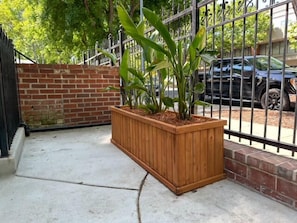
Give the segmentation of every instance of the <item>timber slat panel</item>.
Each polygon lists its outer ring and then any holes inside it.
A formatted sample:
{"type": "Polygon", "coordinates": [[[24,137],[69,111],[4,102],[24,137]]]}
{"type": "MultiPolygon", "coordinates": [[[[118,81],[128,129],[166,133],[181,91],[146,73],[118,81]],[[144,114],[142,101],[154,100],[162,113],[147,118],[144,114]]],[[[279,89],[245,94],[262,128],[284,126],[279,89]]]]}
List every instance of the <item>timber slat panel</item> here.
{"type": "MultiPolygon", "coordinates": [[[[152,140],[150,140],[149,147],[147,150],[148,156],[148,165],[152,167],[153,165],[153,151],[152,147],[153,149],[153,144],[152,140]]],[[[152,139],[153,137],[153,132],[154,128],[150,126],[149,134],[149,138],[152,139]]]]}
{"type": "Polygon", "coordinates": [[[167,145],[166,148],[166,159],[167,157],[166,166],[166,176],[168,180],[172,182],[173,180],[173,158],[174,160],[173,153],[174,146],[173,145],[172,138],[173,138],[171,133],[167,133],[166,142],[165,144],[167,145]]]}
{"type": "Polygon", "coordinates": [[[162,136],[162,130],[158,129],[157,130],[157,137],[154,139],[156,140],[155,145],[157,145],[156,152],[156,172],[157,170],[162,176],[161,171],[162,154],[161,150],[162,150],[161,146],[162,136]]]}
{"type": "Polygon", "coordinates": [[[193,152],[193,182],[195,182],[199,181],[201,176],[200,160],[201,154],[200,156],[201,150],[201,132],[199,131],[194,133],[193,134],[193,143],[195,146],[193,152]]]}
{"type": "Polygon", "coordinates": [[[131,119],[130,124],[130,128],[131,140],[130,145],[131,143],[131,153],[135,154],[135,152],[137,145],[137,141],[135,140],[137,137],[137,129],[135,127],[136,123],[135,120],[131,119]]]}
{"type": "Polygon", "coordinates": [[[167,136],[167,132],[166,131],[162,131],[160,135],[161,139],[160,142],[160,146],[161,150],[159,154],[160,154],[161,158],[160,156],[160,161],[161,175],[165,177],[166,177],[166,170],[167,166],[166,168],[167,158],[167,153],[166,155],[168,145],[166,145],[166,140],[165,140],[167,136]]]}
{"type": "Polygon", "coordinates": [[[208,148],[208,155],[207,157],[208,161],[210,160],[213,162],[207,162],[207,177],[215,176],[214,175],[215,170],[215,166],[216,164],[214,163],[215,151],[215,142],[214,129],[211,129],[207,130],[208,148]]]}
{"type": "Polygon", "coordinates": [[[217,181],[225,177],[223,170],[224,166],[223,153],[223,135],[224,131],[223,127],[227,121],[218,120],[220,121],[213,120],[208,123],[190,126],[189,129],[177,127],[167,124],[163,126],[163,123],[158,121],[140,117],[140,116],[121,109],[112,107],[112,137],[111,141],[129,156],[176,194],[180,194],[217,181]]]}
{"type": "Polygon", "coordinates": [[[207,160],[208,158],[207,149],[206,149],[208,145],[207,134],[207,130],[203,130],[202,132],[201,130],[201,139],[200,143],[201,147],[200,154],[200,180],[205,179],[207,176],[207,160]]]}
{"type": "Polygon", "coordinates": [[[215,143],[216,148],[215,157],[215,161],[214,161],[216,165],[215,168],[216,166],[215,174],[219,174],[221,169],[224,168],[224,160],[221,159],[222,156],[224,156],[224,149],[223,145],[224,143],[224,139],[223,135],[224,131],[223,127],[219,127],[215,129],[216,141],[216,145],[215,143]],[[219,137],[220,136],[222,137],[219,137]]]}
{"type": "Polygon", "coordinates": [[[185,163],[186,169],[185,167],[186,175],[186,180],[185,184],[188,184],[193,183],[193,177],[194,179],[193,170],[193,148],[194,150],[193,141],[193,134],[191,133],[186,133],[185,136],[185,145],[184,143],[185,149],[185,163]]]}
{"type": "Polygon", "coordinates": [[[186,161],[185,144],[185,135],[183,134],[181,135],[179,135],[178,134],[176,143],[177,147],[176,149],[177,153],[177,169],[178,185],[185,185],[186,181],[186,161]]]}
{"type": "Polygon", "coordinates": [[[136,153],[137,157],[139,157],[142,161],[142,157],[143,143],[143,131],[144,131],[143,127],[143,123],[139,122],[137,122],[138,130],[139,135],[138,140],[139,143],[136,149],[136,153]]]}

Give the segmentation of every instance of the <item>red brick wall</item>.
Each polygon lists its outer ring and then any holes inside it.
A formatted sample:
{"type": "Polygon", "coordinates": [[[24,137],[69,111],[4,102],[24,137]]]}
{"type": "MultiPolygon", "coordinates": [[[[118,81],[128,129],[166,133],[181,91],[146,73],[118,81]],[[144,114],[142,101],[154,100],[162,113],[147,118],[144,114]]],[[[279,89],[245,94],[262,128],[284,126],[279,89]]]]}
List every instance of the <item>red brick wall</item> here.
{"type": "Polygon", "coordinates": [[[280,156],[278,155],[252,148],[252,147],[242,145],[225,140],[225,170],[229,178],[262,194],[278,201],[297,210],[297,160],[280,156]]]}
{"type": "Polygon", "coordinates": [[[23,120],[32,128],[64,127],[90,125],[105,124],[110,123],[111,117],[109,107],[113,105],[120,105],[120,96],[119,92],[113,91],[104,91],[103,89],[111,85],[118,87],[120,82],[117,68],[102,66],[72,65],[53,65],[31,64],[18,64],[17,69],[19,80],[19,84],[20,102],[23,120]]]}

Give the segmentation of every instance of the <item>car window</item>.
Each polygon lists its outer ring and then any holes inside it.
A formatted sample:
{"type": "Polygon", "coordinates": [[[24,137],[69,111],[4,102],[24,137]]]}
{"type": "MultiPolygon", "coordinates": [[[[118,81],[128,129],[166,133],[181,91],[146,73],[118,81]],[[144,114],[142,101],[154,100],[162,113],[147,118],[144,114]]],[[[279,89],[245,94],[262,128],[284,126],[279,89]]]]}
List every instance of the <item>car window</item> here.
{"type": "MultiPolygon", "coordinates": [[[[256,68],[259,70],[264,71],[268,70],[269,58],[266,56],[262,56],[264,57],[257,57],[255,63],[256,68]]],[[[270,70],[281,70],[283,67],[283,62],[275,58],[271,57],[270,58],[270,70]]],[[[247,59],[251,62],[249,63],[253,64],[254,62],[254,58],[247,59]]],[[[290,67],[289,66],[285,64],[284,66],[286,67],[290,67]]]]}
{"type": "Polygon", "coordinates": [[[243,68],[242,67],[242,61],[240,60],[234,60],[234,62],[233,69],[240,72],[242,71],[240,70],[244,69],[242,70],[246,72],[248,71],[252,71],[253,69],[251,65],[246,61],[244,61],[244,65],[243,68]]]}
{"type": "Polygon", "coordinates": [[[230,67],[230,63],[229,61],[225,61],[221,62],[222,61],[216,61],[213,66],[214,72],[220,72],[222,69],[222,73],[223,72],[227,71],[230,67]],[[221,66],[222,64],[222,68],[221,70],[221,66]]]}

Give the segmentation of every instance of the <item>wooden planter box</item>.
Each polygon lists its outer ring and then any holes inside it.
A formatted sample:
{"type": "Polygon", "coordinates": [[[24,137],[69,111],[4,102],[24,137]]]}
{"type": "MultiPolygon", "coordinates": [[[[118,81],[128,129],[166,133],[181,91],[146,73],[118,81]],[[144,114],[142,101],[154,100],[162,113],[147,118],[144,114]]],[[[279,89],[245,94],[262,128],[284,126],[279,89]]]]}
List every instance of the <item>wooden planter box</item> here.
{"type": "Polygon", "coordinates": [[[223,137],[226,120],[217,120],[211,119],[207,122],[181,126],[175,126],[135,114],[117,107],[111,107],[112,131],[112,137],[111,142],[119,148],[177,195],[190,191],[225,178],[224,169],[224,141],[223,137]]]}

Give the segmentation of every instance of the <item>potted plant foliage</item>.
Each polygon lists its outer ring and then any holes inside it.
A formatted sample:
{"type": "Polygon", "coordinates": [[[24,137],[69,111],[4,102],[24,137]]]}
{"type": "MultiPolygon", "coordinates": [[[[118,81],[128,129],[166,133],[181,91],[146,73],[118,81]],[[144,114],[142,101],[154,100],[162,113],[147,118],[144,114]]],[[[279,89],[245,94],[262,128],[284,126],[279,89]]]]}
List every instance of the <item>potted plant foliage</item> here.
{"type": "MultiPolygon", "coordinates": [[[[224,178],[223,149],[223,138],[225,121],[198,116],[191,114],[191,108],[194,104],[205,105],[205,102],[193,101],[194,93],[203,93],[204,87],[201,82],[195,85],[191,83],[193,73],[197,70],[202,59],[209,62],[214,59],[205,52],[206,42],[206,30],[203,26],[186,48],[181,42],[176,43],[172,38],[168,30],[157,15],[147,8],[143,8],[144,17],[156,31],[149,38],[145,34],[144,22],[135,25],[122,5],[117,6],[120,21],[127,35],[131,36],[143,49],[146,66],[145,71],[133,68],[129,64],[129,50],[125,50],[120,66],[120,75],[124,83],[124,92],[129,106],[111,107],[112,117],[112,142],[176,194],[181,194],[224,178]],[[164,95],[165,82],[171,75],[177,83],[178,96],[173,99],[164,95]],[[159,93],[156,97],[153,76],[158,74],[160,85],[159,93]]],[[[110,58],[115,57],[109,54],[110,58]]]]}

